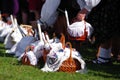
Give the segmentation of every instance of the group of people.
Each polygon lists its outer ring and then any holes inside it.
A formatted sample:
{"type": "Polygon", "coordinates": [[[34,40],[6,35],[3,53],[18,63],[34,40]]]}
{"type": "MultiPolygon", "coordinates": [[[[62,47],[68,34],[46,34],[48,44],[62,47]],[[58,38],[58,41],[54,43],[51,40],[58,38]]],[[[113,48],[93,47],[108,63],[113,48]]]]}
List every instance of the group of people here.
{"type": "MultiPolygon", "coordinates": [[[[120,31],[118,28],[119,28],[119,12],[120,12],[118,4],[119,4],[119,0],[114,1],[110,0],[104,1],[106,0],[75,0],[69,1],[65,0],[58,0],[54,1],[46,0],[46,1],[43,6],[41,11],[41,15],[40,22],[42,23],[46,23],[48,27],[49,26],[53,25],[55,22],[55,31],[60,33],[63,32],[63,33],[68,35],[66,31],[66,29],[68,25],[66,25],[64,15],[64,11],[66,10],[68,11],[68,15],[70,23],[71,24],[77,22],[79,22],[85,20],[87,21],[93,26],[94,30],[93,34],[91,36],[91,40],[95,38],[96,39],[95,42],[98,48],[98,52],[95,60],[93,60],[93,63],[100,64],[112,63],[111,62],[111,58],[112,56],[116,58],[117,58],[118,62],[120,59],[119,55],[120,51],[120,46],[119,37],[118,35],[120,31]],[[53,2],[54,4],[54,5],[52,4],[53,2]]],[[[77,46],[79,42],[80,44],[81,42],[81,40],[77,40],[76,37],[73,41],[72,39],[72,43],[76,43],[75,47],[79,48],[81,47],[77,46]]]]}
{"type": "MultiPolygon", "coordinates": [[[[3,1],[0,3],[4,5],[0,6],[1,9],[3,13],[6,13],[4,9],[11,14],[15,14],[16,18],[17,16],[19,17],[19,15],[16,14],[16,10],[18,14],[21,9],[20,17],[21,17],[21,15],[23,19],[22,21],[27,24],[26,19],[31,18],[31,20],[36,21],[38,20],[42,26],[42,29],[50,31],[49,30],[51,27],[55,33],[62,33],[66,36],[68,36],[67,27],[72,24],[78,22],[84,21],[89,22],[92,26],[94,30],[89,38],[91,42],[94,37],[95,37],[95,44],[97,45],[98,51],[97,55],[96,56],[97,58],[91,62],[98,64],[102,64],[111,63],[111,60],[112,56],[116,58],[119,62],[120,60],[120,55],[119,57],[120,51],[120,41],[119,43],[120,38],[119,33],[120,33],[119,26],[119,12],[120,14],[119,5],[119,0],[114,0],[116,1],[110,0],[44,0],[33,0],[35,1],[30,0],[18,0],[20,1],[16,3],[19,3],[19,11],[17,6],[15,10],[13,7],[13,5],[11,9],[5,8],[6,7],[10,5],[6,5],[11,3],[4,4],[2,3],[5,1],[7,2],[7,0],[1,0],[3,1]],[[69,21],[69,25],[68,26],[65,14],[65,10],[67,10],[68,14],[69,21]],[[30,15],[25,16],[29,11],[30,13],[30,15]],[[33,15],[35,15],[34,19],[33,16],[33,15]],[[35,7],[36,5],[37,7],[37,8],[35,7]],[[21,2],[24,1],[23,3],[21,2]],[[32,1],[32,3],[30,2],[32,1]],[[38,3],[39,2],[41,3],[38,3]],[[21,3],[23,4],[20,4],[21,3]]],[[[74,40],[70,38],[67,39],[70,40],[74,47],[76,47],[78,51],[80,47],[80,43],[79,45],[78,43],[84,42],[80,40],[75,38],[74,40]]],[[[20,19],[20,18],[19,19],[18,17],[18,22],[20,19]]],[[[78,23],[78,27],[80,27],[79,25],[78,23]]],[[[11,2],[13,1],[8,1],[11,2]]],[[[12,0],[14,1],[16,0],[12,0]]],[[[14,3],[15,5],[15,2],[14,3]]]]}
{"type": "Polygon", "coordinates": [[[36,20],[40,18],[40,16],[41,8],[43,4],[45,1],[46,0],[1,0],[0,3],[0,10],[2,14],[6,14],[5,18],[6,17],[9,17],[9,15],[13,14],[13,16],[17,18],[19,24],[33,24],[31,22],[36,20]]]}

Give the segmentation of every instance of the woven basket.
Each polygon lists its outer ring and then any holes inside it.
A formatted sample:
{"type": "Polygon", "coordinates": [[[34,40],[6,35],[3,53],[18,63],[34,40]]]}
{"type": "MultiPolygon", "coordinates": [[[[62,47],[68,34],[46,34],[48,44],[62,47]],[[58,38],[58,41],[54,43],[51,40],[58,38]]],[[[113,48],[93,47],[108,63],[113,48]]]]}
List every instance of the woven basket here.
{"type": "Polygon", "coordinates": [[[30,62],[30,61],[27,55],[26,56],[26,52],[30,49],[32,50],[32,47],[31,46],[27,46],[24,54],[22,58],[22,64],[25,65],[31,65],[30,62]]]}
{"type": "Polygon", "coordinates": [[[30,61],[28,57],[26,56],[26,52],[22,58],[22,64],[25,65],[30,65],[30,61]]]}
{"type": "Polygon", "coordinates": [[[47,58],[47,54],[51,51],[49,50],[45,50],[44,48],[43,55],[43,59],[45,64],[47,58]]]}
{"type": "MultiPolygon", "coordinates": [[[[68,32],[68,38],[71,40],[75,40],[84,41],[88,38],[87,37],[88,32],[86,30],[86,22],[84,20],[84,26],[85,26],[84,30],[84,34],[81,36],[75,36],[71,35],[73,34],[73,28],[68,27],[68,30],[67,28],[68,32]],[[70,33],[69,32],[72,32],[72,34],[70,33]]],[[[78,28],[78,31],[80,26],[75,27],[78,28]]],[[[77,31],[76,34],[78,34],[77,31]]]]}
{"type": "MultiPolygon", "coordinates": [[[[65,37],[63,33],[59,34],[61,35],[60,40],[61,44],[62,42],[62,47],[65,48],[65,37]]],[[[46,62],[47,56],[47,54],[51,51],[49,50],[45,50],[44,48],[43,54],[43,58],[44,62],[46,62]]],[[[53,34],[53,38],[57,37],[55,36],[57,35],[53,34]]],[[[45,34],[46,34],[46,33],[45,32],[45,34]]]]}
{"type": "Polygon", "coordinates": [[[77,59],[73,59],[72,56],[72,46],[70,42],[68,42],[65,44],[70,46],[70,57],[66,60],[63,62],[58,71],[67,72],[75,72],[76,70],[80,70],[81,69],[81,65],[79,61],[77,59]]]}

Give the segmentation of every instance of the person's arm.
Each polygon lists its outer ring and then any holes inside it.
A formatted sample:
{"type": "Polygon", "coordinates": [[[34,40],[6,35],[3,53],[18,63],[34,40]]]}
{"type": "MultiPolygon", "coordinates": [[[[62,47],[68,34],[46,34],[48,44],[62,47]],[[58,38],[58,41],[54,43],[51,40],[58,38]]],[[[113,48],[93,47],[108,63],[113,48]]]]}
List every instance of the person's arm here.
{"type": "Polygon", "coordinates": [[[41,12],[41,17],[40,15],[41,18],[39,19],[43,22],[50,24],[49,20],[50,21],[49,19],[51,18],[51,16],[55,17],[52,15],[55,15],[57,9],[60,3],[60,0],[46,0],[44,4],[43,5],[41,12]]]}
{"type": "Polygon", "coordinates": [[[92,8],[99,4],[101,0],[85,0],[85,4],[86,3],[84,7],[85,8],[89,11],[91,11],[92,8]]]}
{"type": "Polygon", "coordinates": [[[77,0],[77,2],[80,6],[81,10],[85,8],[87,11],[91,11],[92,8],[99,4],[101,0],[77,0]]]}
{"type": "Polygon", "coordinates": [[[99,2],[102,0],[77,0],[78,4],[80,5],[81,11],[79,11],[76,17],[77,20],[80,21],[85,19],[86,15],[86,13],[87,15],[89,11],[90,12],[92,8],[99,4],[99,2]]]}

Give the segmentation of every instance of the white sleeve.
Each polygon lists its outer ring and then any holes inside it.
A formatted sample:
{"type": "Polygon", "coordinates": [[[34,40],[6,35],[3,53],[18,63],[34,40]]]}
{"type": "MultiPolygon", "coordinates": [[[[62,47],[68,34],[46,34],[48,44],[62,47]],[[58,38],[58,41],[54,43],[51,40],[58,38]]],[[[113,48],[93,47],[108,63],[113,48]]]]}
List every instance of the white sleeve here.
{"type": "Polygon", "coordinates": [[[101,0],[85,0],[86,4],[85,8],[89,11],[91,11],[91,9],[97,5],[98,5],[101,0]]]}
{"type": "Polygon", "coordinates": [[[90,23],[86,22],[86,31],[88,32],[87,37],[89,39],[90,39],[92,32],[93,34],[94,29],[90,23]]]}
{"type": "Polygon", "coordinates": [[[89,11],[91,11],[91,9],[97,5],[98,5],[101,0],[77,0],[78,4],[80,5],[81,9],[85,8],[89,11]]]}
{"type": "Polygon", "coordinates": [[[48,20],[52,17],[51,16],[55,15],[56,11],[56,10],[58,7],[60,3],[60,0],[46,0],[44,4],[43,5],[41,12],[41,19],[39,19],[43,22],[50,21],[48,20]]]}

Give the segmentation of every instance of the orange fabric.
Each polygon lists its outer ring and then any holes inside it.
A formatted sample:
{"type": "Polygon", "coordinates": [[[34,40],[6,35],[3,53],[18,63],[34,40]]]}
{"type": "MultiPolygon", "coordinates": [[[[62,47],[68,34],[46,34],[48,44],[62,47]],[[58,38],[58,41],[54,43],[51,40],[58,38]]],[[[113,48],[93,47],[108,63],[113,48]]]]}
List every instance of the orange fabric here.
{"type": "Polygon", "coordinates": [[[85,41],[87,37],[88,32],[84,31],[84,35],[80,37],[73,37],[69,35],[68,34],[68,38],[71,40],[74,40],[85,41]]]}

